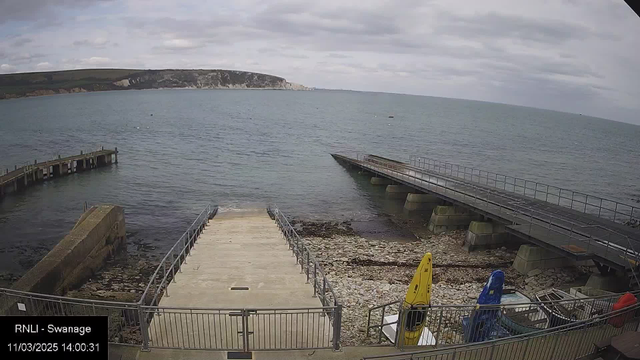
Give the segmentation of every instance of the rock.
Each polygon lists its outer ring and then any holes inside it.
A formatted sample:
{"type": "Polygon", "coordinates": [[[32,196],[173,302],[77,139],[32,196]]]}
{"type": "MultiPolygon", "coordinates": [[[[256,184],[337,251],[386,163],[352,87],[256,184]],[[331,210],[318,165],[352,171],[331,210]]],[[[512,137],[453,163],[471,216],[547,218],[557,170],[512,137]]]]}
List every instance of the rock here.
{"type": "Polygon", "coordinates": [[[542,270],[540,269],[534,269],[530,271],[527,274],[527,276],[534,276],[538,275],[542,273],[542,270]]]}

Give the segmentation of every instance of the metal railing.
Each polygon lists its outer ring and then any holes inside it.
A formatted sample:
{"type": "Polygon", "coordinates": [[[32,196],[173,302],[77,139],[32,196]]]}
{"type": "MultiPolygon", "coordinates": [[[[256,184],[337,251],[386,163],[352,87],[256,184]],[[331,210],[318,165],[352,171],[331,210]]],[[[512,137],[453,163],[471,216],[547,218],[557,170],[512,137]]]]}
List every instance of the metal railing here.
{"type": "Polygon", "coordinates": [[[640,309],[640,303],[635,305],[594,317],[589,319],[558,326],[551,331],[545,330],[520,335],[506,339],[496,339],[484,342],[458,345],[444,348],[367,357],[363,359],[428,360],[481,359],[485,360],[512,359],[537,360],[541,359],[558,360],[574,360],[597,352],[596,343],[626,332],[637,331],[640,309]]]}
{"type": "Polygon", "coordinates": [[[98,315],[109,316],[108,326],[109,342],[130,345],[143,345],[143,339],[140,318],[141,308],[139,303],[129,303],[71,298],[51,295],[39,294],[0,288],[0,315],[23,315],[27,316],[40,315],[63,316],[88,315],[98,315]]]}
{"type": "Polygon", "coordinates": [[[52,315],[61,316],[84,315],[105,315],[109,317],[109,342],[140,346],[144,351],[153,348],[170,348],[250,351],[259,350],[330,349],[338,350],[340,346],[342,307],[331,286],[320,266],[283,214],[277,209],[268,209],[269,213],[276,221],[308,280],[313,282],[314,296],[318,296],[323,306],[303,308],[234,309],[158,307],[162,296],[169,296],[168,286],[180,271],[181,265],[186,263],[190,252],[205,226],[217,213],[218,207],[207,206],[172,247],[160,262],[138,302],[128,303],[73,298],[24,292],[0,288],[0,315],[52,315]]]}
{"type": "Polygon", "coordinates": [[[336,310],[330,310],[327,314],[333,321],[334,331],[333,333],[335,337],[333,341],[335,350],[339,350],[341,328],[342,306],[331,284],[321,266],[307,246],[292,226],[284,214],[275,206],[269,206],[267,211],[272,219],[276,222],[289,246],[296,258],[296,264],[300,264],[301,273],[306,274],[307,283],[311,282],[313,289],[313,296],[317,296],[324,307],[336,310]]]}
{"type": "Polygon", "coordinates": [[[442,194],[451,199],[484,212],[498,214],[516,224],[528,225],[528,228],[519,228],[520,231],[529,236],[544,235],[548,237],[551,233],[562,235],[561,240],[564,251],[571,252],[572,246],[582,249],[581,253],[591,253],[612,261],[622,266],[629,267],[629,261],[626,257],[632,257],[636,262],[639,254],[632,249],[631,239],[626,235],[615,232],[600,226],[601,230],[597,236],[589,230],[597,226],[580,223],[570,219],[558,217],[550,213],[541,211],[530,206],[522,205],[522,201],[517,198],[511,198],[505,193],[498,189],[494,190],[489,187],[483,187],[470,183],[421,171],[407,164],[387,161],[374,156],[358,154],[356,159],[362,167],[370,171],[387,176],[391,175],[400,182],[423,189],[442,194]],[[621,251],[625,257],[618,256],[621,251]]]}
{"type": "Polygon", "coordinates": [[[143,307],[145,318],[153,318],[149,325],[149,347],[156,348],[200,349],[235,351],[272,350],[337,349],[335,330],[339,331],[340,327],[335,324],[340,309],[336,306],[330,307],[306,308],[231,309],[143,307]]]}
{"type": "Polygon", "coordinates": [[[572,209],[577,211],[620,222],[637,220],[640,215],[638,207],[612,200],[550,185],[540,182],[506,175],[441,161],[424,157],[410,156],[410,164],[418,167],[480,184],[515,193],[572,209]]]}
{"type": "Polygon", "coordinates": [[[268,209],[270,216],[272,215],[278,226],[281,230],[289,246],[296,258],[296,263],[300,265],[301,273],[305,274],[308,282],[312,283],[314,291],[314,296],[318,296],[323,306],[339,306],[340,302],[333,289],[323,270],[313,254],[289,222],[286,217],[277,207],[273,206],[268,209]]]}
{"type": "Polygon", "coordinates": [[[140,300],[143,305],[158,306],[162,296],[170,296],[168,292],[168,286],[171,281],[175,281],[175,274],[181,272],[181,265],[186,262],[187,258],[197,239],[204,229],[205,226],[217,213],[219,207],[208,204],[205,208],[176,242],[162,259],[149,281],[140,300]],[[150,295],[151,300],[147,300],[150,295]]]}
{"type": "MultiPolygon", "coordinates": [[[[611,312],[615,303],[624,293],[593,297],[539,302],[515,303],[495,305],[437,305],[404,309],[400,300],[369,308],[366,337],[374,342],[380,343],[393,341],[396,347],[403,348],[404,332],[396,331],[397,339],[389,339],[383,332],[383,328],[394,325],[398,328],[400,320],[388,321],[385,316],[398,314],[398,319],[410,319],[419,316],[429,331],[430,346],[437,347],[456,345],[472,342],[486,341],[490,338],[503,338],[546,329],[554,332],[553,328],[577,321],[589,319],[593,317],[611,312]],[[482,322],[472,320],[476,318],[493,318],[497,325],[494,330],[476,326],[482,322]],[[556,310],[559,316],[551,315],[552,309],[556,310]]],[[[633,295],[638,296],[640,291],[633,291],[633,295]]]]}
{"type": "Polygon", "coordinates": [[[207,206],[165,256],[154,273],[139,301],[135,303],[130,303],[74,298],[26,292],[9,289],[0,288],[0,315],[47,315],[62,316],[85,315],[105,315],[109,317],[109,342],[114,343],[132,345],[140,345],[143,349],[147,349],[149,344],[148,326],[151,319],[144,314],[143,308],[145,304],[157,304],[163,294],[168,297],[167,287],[186,258],[207,221],[217,213],[217,207],[207,206]]]}

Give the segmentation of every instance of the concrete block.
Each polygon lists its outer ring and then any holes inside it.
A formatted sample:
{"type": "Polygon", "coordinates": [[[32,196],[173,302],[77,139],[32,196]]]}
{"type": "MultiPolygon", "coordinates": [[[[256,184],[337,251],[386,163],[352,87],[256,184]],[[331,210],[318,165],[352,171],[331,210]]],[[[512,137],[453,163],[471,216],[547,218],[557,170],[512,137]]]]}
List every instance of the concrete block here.
{"type": "Polygon", "coordinates": [[[407,186],[403,185],[388,185],[386,188],[386,192],[389,193],[398,193],[405,194],[411,192],[413,189],[407,186]]]}
{"type": "Polygon", "coordinates": [[[608,291],[616,293],[621,292],[628,290],[629,284],[629,279],[623,276],[609,275],[596,274],[592,274],[589,278],[585,286],[595,289],[608,291]]]}
{"type": "Polygon", "coordinates": [[[436,225],[430,222],[428,225],[428,230],[435,234],[437,234],[449,231],[463,229],[467,227],[467,225],[436,225]]]}
{"type": "Polygon", "coordinates": [[[438,205],[433,203],[429,203],[425,202],[424,203],[416,202],[406,202],[405,200],[404,209],[410,211],[415,211],[419,210],[428,211],[432,212],[433,208],[438,205]]]}
{"type": "Polygon", "coordinates": [[[441,200],[437,196],[428,194],[412,193],[408,193],[410,194],[407,194],[406,202],[419,203],[441,203],[441,200]]]}
{"type": "Polygon", "coordinates": [[[410,211],[423,210],[427,210],[431,211],[442,202],[437,196],[426,194],[408,193],[405,202],[404,209],[410,211]]]}
{"type": "Polygon", "coordinates": [[[492,234],[477,234],[467,230],[467,235],[464,242],[463,247],[466,251],[470,252],[479,249],[484,249],[494,247],[492,241],[492,234]]]}
{"type": "Polygon", "coordinates": [[[13,289],[23,291],[63,295],[66,290],[83,282],[94,272],[101,267],[110,255],[124,244],[126,238],[125,233],[124,211],[122,207],[110,205],[100,205],[90,209],[90,214],[82,217],[70,233],[66,236],[33,268],[24,275],[13,285],[13,289]]]}
{"type": "Polygon", "coordinates": [[[569,259],[546,249],[528,244],[520,246],[517,256],[512,265],[516,270],[522,274],[526,274],[535,269],[540,269],[542,270],[550,268],[560,267],[573,266],[573,262],[569,259]]]}
{"type": "Polygon", "coordinates": [[[475,234],[492,234],[493,232],[493,224],[489,222],[472,221],[469,225],[469,232],[471,232],[475,234]]]}
{"type": "Polygon", "coordinates": [[[434,215],[466,215],[470,213],[471,212],[467,209],[455,206],[437,206],[434,210],[434,215]]]}
{"type": "Polygon", "coordinates": [[[464,225],[466,228],[473,219],[475,218],[468,214],[466,215],[438,215],[434,213],[431,215],[430,222],[436,225],[457,225],[455,226],[464,225]]]}
{"type": "Polygon", "coordinates": [[[392,184],[392,180],[382,177],[372,177],[370,181],[372,185],[388,185],[392,184]]]}

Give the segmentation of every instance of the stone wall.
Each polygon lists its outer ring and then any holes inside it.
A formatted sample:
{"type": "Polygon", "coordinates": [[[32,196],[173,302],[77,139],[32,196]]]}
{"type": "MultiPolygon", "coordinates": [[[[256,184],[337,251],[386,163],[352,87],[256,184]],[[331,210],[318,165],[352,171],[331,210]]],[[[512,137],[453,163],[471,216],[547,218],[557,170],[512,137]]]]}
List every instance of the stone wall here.
{"type": "Polygon", "coordinates": [[[87,280],[90,276],[104,265],[105,261],[115,253],[126,242],[124,211],[122,207],[113,205],[99,205],[91,208],[85,212],[70,233],[66,236],[37,264],[13,285],[12,289],[22,291],[51,294],[63,295],[70,289],[75,287],[87,280]]]}

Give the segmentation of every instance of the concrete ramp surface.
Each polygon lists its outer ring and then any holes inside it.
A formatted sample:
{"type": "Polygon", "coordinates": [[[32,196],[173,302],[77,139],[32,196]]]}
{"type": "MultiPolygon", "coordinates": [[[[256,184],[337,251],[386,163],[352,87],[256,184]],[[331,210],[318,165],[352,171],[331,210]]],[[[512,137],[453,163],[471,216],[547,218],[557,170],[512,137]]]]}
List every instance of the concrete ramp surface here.
{"type": "Polygon", "coordinates": [[[168,288],[169,296],[165,295],[161,300],[157,310],[147,310],[156,313],[149,327],[150,346],[159,347],[239,350],[244,348],[263,349],[316,348],[331,347],[332,331],[331,320],[327,313],[333,310],[323,309],[319,299],[313,296],[313,287],[308,283],[278,227],[264,209],[252,211],[234,212],[220,212],[202,233],[192,251],[168,288]],[[245,340],[243,333],[248,335],[245,340]]]}

